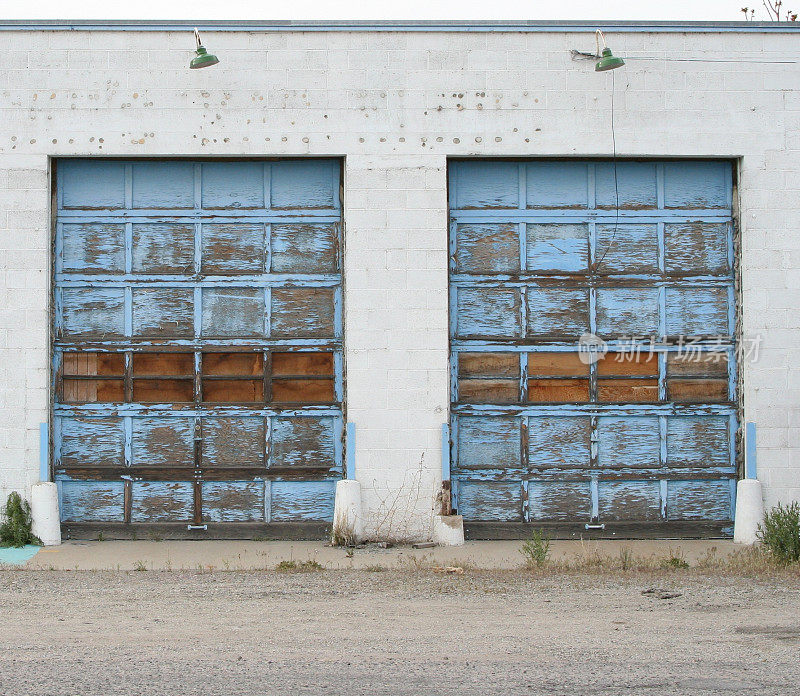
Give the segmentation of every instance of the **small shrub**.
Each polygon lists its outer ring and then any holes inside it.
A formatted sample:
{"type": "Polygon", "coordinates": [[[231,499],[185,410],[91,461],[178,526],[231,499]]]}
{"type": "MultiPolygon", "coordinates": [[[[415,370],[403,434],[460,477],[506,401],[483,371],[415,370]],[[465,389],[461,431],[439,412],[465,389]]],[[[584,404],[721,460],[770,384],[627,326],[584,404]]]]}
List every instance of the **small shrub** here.
{"type": "Polygon", "coordinates": [[[623,547],[619,553],[619,562],[621,571],[626,571],[630,570],[634,566],[635,560],[634,554],[631,549],[627,547],[623,547]]]}
{"type": "Polygon", "coordinates": [[[334,522],[331,533],[331,543],[333,546],[352,547],[356,546],[355,528],[353,523],[347,520],[346,515],[339,515],[334,522]]]}
{"type": "Polygon", "coordinates": [[[722,562],[717,555],[717,547],[710,547],[705,553],[704,556],[699,559],[697,563],[697,567],[704,570],[708,570],[718,568],[722,562]]]}
{"type": "Polygon", "coordinates": [[[323,566],[315,560],[310,560],[299,562],[299,563],[293,560],[285,560],[278,563],[276,567],[276,571],[281,572],[313,572],[325,570],[323,566]]]}
{"type": "Polygon", "coordinates": [[[530,568],[540,568],[544,566],[548,559],[551,543],[549,537],[544,534],[539,530],[533,530],[530,537],[521,545],[520,552],[524,556],[526,566],[530,568]]]}
{"type": "Polygon", "coordinates": [[[661,564],[663,568],[680,569],[686,569],[690,567],[689,563],[687,562],[683,553],[680,548],[676,552],[671,549],[669,557],[663,559],[661,564]]]}
{"type": "Polygon", "coordinates": [[[786,565],[800,561],[800,504],[793,502],[785,507],[780,504],[765,513],[764,520],[758,527],[757,537],[768,550],[776,562],[782,565],[786,565]]]}
{"type": "Polygon", "coordinates": [[[375,564],[377,565],[369,565],[364,567],[364,571],[369,572],[384,572],[388,569],[381,565],[375,564]]]}
{"type": "Polygon", "coordinates": [[[42,545],[41,540],[32,533],[32,522],[30,504],[21,498],[18,492],[13,492],[9,494],[5,508],[5,521],[0,526],[0,546],[22,547],[28,544],[42,545]]]}
{"type": "Polygon", "coordinates": [[[140,560],[135,562],[134,561],[133,569],[134,571],[141,572],[147,571],[147,567],[145,562],[140,560]]]}

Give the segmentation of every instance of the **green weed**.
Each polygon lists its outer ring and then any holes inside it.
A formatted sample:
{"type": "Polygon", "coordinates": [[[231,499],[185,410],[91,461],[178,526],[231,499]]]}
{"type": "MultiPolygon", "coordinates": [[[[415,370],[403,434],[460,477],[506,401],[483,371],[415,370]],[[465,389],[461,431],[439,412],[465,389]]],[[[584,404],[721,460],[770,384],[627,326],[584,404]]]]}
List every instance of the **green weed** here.
{"type": "Polygon", "coordinates": [[[550,550],[551,543],[549,537],[544,534],[539,530],[534,529],[527,540],[523,542],[520,552],[525,559],[525,563],[528,568],[542,568],[547,562],[550,550]]]}

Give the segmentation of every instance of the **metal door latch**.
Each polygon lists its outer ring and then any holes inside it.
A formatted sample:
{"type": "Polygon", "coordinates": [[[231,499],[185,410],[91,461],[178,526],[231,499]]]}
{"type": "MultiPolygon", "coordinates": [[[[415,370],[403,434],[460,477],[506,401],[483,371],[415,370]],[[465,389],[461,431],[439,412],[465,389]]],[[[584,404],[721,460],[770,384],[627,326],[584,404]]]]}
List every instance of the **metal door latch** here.
{"type": "Polygon", "coordinates": [[[585,526],[585,530],[603,530],[605,529],[605,525],[604,523],[598,524],[594,524],[586,523],[585,526]]]}
{"type": "Polygon", "coordinates": [[[196,525],[188,524],[186,529],[190,531],[195,530],[200,530],[207,531],[207,525],[196,525]]]}

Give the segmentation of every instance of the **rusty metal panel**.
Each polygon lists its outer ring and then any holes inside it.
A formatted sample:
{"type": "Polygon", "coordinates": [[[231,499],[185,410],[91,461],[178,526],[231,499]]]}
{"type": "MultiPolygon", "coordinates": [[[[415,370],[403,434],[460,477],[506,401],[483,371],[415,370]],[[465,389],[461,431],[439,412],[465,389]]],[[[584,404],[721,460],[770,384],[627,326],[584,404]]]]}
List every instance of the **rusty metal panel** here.
{"type": "Polygon", "coordinates": [[[601,287],[597,291],[597,333],[603,337],[620,336],[626,337],[639,336],[656,336],[659,331],[659,289],[646,287],[624,288],[601,287]]]}
{"type": "Polygon", "coordinates": [[[135,523],[152,522],[191,522],[194,518],[194,484],[189,481],[133,481],[132,488],[131,521],[135,523]]]}
{"type": "Polygon", "coordinates": [[[125,226],[121,224],[81,223],[70,223],[63,226],[63,245],[61,261],[61,268],[65,274],[78,272],[86,274],[107,273],[123,273],[125,269],[125,226]]]}
{"type": "Polygon", "coordinates": [[[658,468],[660,461],[660,438],[659,421],[657,417],[602,416],[598,420],[598,464],[602,469],[619,468],[658,468]]]}
{"type": "Polygon", "coordinates": [[[733,490],[729,481],[689,480],[682,481],[669,481],[667,485],[667,519],[674,520],[731,520],[733,490]]]}
{"type": "Polygon", "coordinates": [[[692,221],[684,223],[668,223],[664,224],[665,270],[668,274],[680,275],[725,275],[731,272],[729,265],[728,244],[729,224],[725,223],[692,221]]]}
{"type": "Polygon", "coordinates": [[[522,445],[522,422],[521,418],[489,416],[465,416],[460,419],[458,428],[459,454],[458,467],[465,469],[500,469],[521,467],[522,445]]]}
{"type": "Polygon", "coordinates": [[[730,445],[729,418],[722,416],[676,416],[666,418],[667,427],[666,434],[667,464],[671,467],[724,467],[729,466],[731,459],[730,445]]]}
{"type": "Polygon", "coordinates": [[[270,504],[270,521],[275,522],[298,521],[332,521],[333,515],[335,481],[273,481],[270,486],[271,499],[270,504]]]}
{"type": "Polygon", "coordinates": [[[315,337],[335,337],[335,293],[332,288],[274,288],[271,293],[271,335],[276,336],[315,337]]]}
{"type": "Polygon", "coordinates": [[[484,337],[513,338],[521,336],[522,330],[520,314],[521,299],[519,290],[515,288],[458,288],[457,293],[457,331],[459,337],[484,337]]]}
{"type": "Polygon", "coordinates": [[[265,510],[264,500],[265,488],[263,481],[207,481],[202,484],[203,520],[209,522],[252,522],[264,520],[265,510]]]}
{"type": "Polygon", "coordinates": [[[456,225],[456,266],[460,272],[488,274],[495,273],[511,273],[520,270],[520,251],[518,225],[511,223],[502,224],[490,223],[473,223],[456,225]]]}
{"type": "Polygon", "coordinates": [[[63,334],[75,338],[85,336],[122,337],[125,332],[125,291],[120,288],[66,287],[60,290],[61,325],[63,334]]]}
{"type": "Polygon", "coordinates": [[[528,421],[529,443],[529,460],[532,467],[547,468],[554,467],[576,469],[589,469],[591,462],[591,419],[586,416],[531,416],[528,421]]]}
{"type": "Polygon", "coordinates": [[[206,417],[202,419],[202,461],[204,466],[216,468],[221,467],[241,467],[261,469],[265,468],[266,444],[266,419],[261,416],[231,416],[229,417],[206,417]]]}
{"type": "Polygon", "coordinates": [[[133,288],[132,293],[132,337],[190,337],[194,335],[194,293],[192,289],[173,287],[163,287],[149,288],[133,288]]]}
{"type": "Polygon", "coordinates": [[[568,273],[573,274],[586,273],[588,267],[589,247],[589,224],[557,223],[526,223],[526,269],[539,273],[568,273]]]}
{"type": "Polygon", "coordinates": [[[131,466],[166,468],[181,467],[194,468],[194,419],[177,417],[162,416],[160,417],[135,417],[131,419],[131,466]]]}
{"type": "Polygon", "coordinates": [[[732,519],[731,481],[735,474],[736,382],[734,324],[732,166],[721,161],[498,161],[476,160],[450,163],[451,472],[455,505],[469,520],[521,520],[534,523],[717,521],[732,519]],[[600,343],[599,355],[585,351],[587,343],[600,343]]]}
{"type": "Polygon", "coordinates": [[[54,282],[54,378],[53,449],[54,475],[64,488],[70,522],[148,523],[269,522],[272,503],[279,521],[331,520],[334,484],[343,471],[343,398],[340,161],[306,160],[269,161],[64,160],[56,163],[57,199],[54,282]]]}
{"type": "Polygon", "coordinates": [[[120,523],[124,521],[124,483],[120,481],[87,481],[66,480],[59,482],[61,519],[66,522],[80,522],[84,521],[99,522],[116,522],[120,523]]]}
{"type": "Polygon", "coordinates": [[[265,328],[265,299],[263,290],[246,287],[210,287],[202,289],[202,336],[207,337],[255,337],[264,335],[265,328]]]}
{"type": "Polygon", "coordinates": [[[138,274],[189,274],[193,273],[195,251],[194,247],[195,229],[194,225],[183,223],[132,223],[132,272],[138,274]]]}
{"type": "Polygon", "coordinates": [[[599,519],[609,521],[658,521],[662,519],[661,509],[661,487],[659,481],[647,480],[630,480],[626,481],[600,481],[598,486],[599,510],[599,519]]]}
{"type": "Polygon", "coordinates": [[[276,416],[271,419],[270,428],[270,468],[304,468],[329,469],[335,466],[335,450],[336,424],[334,419],[329,417],[288,417],[276,416]]]}
{"type": "Polygon", "coordinates": [[[201,256],[202,260],[201,267],[202,273],[212,275],[261,274],[264,270],[266,255],[265,225],[261,223],[237,223],[224,223],[203,224],[201,230],[201,256]]]}
{"type": "Polygon", "coordinates": [[[71,417],[61,419],[59,424],[60,444],[60,464],[65,467],[87,468],[96,467],[113,467],[124,466],[125,431],[123,422],[119,419],[111,417],[71,417]]]}
{"type": "Polygon", "coordinates": [[[331,274],[339,272],[339,227],[338,223],[287,223],[272,225],[270,247],[271,251],[272,271],[276,273],[331,274]]]}
{"type": "Polygon", "coordinates": [[[521,481],[467,481],[460,482],[458,494],[458,512],[468,519],[477,519],[491,521],[523,521],[523,513],[522,496],[523,490],[521,481]]]}
{"type": "Polygon", "coordinates": [[[577,337],[590,330],[589,313],[590,303],[588,290],[582,289],[541,287],[529,288],[526,296],[527,314],[527,335],[534,337],[577,337]]]}
{"type": "Polygon", "coordinates": [[[528,508],[530,521],[556,521],[569,522],[580,521],[589,522],[592,517],[592,500],[591,487],[589,481],[541,481],[528,483],[528,508]]]}

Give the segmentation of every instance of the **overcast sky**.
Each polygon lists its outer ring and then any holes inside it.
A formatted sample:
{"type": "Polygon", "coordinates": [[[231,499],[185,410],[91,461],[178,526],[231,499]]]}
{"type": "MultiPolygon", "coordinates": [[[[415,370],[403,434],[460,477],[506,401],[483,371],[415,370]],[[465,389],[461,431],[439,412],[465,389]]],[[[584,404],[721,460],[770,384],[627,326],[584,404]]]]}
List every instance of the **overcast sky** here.
{"type": "MultiPolygon", "coordinates": [[[[410,19],[535,20],[541,19],[596,20],[690,20],[735,21],[744,19],[740,9],[745,4],[758,7],[756,18],[767,19],[761,0],[665,0],[661,2],[634,0],[401,0],[276,0],[115,0],[0,0],[0,19],[246,19],[303,20],[307,19],[386,20],[410,19]]],[[[792,3],[786,0],[784,7],[797,9],[792,3]]]]}

